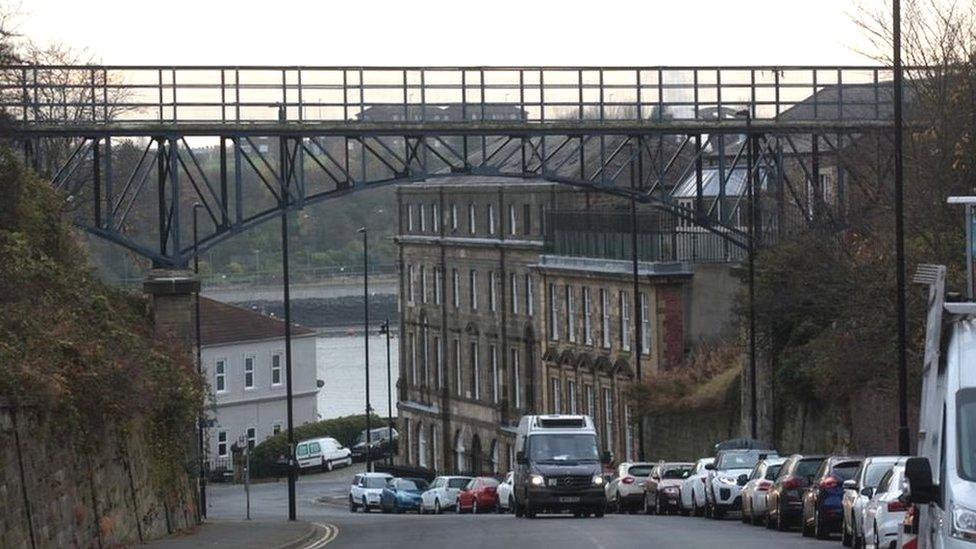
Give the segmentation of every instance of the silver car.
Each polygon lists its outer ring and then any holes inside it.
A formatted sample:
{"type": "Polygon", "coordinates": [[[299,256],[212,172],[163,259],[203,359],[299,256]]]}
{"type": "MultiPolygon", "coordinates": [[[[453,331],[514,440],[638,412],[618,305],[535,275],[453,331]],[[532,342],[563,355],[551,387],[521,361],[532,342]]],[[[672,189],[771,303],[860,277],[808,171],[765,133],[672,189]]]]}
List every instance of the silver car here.
{"type": "Polygon", "coordinates": [[[704,513],[705,503],[705,493],[704,489],[708,471],[705,466],[714,462],[714,458],[702,458],[696,461],[688,477],[684,479],[680,487],[680,512],[685,515],[692,514],[696,516],[700,516],[704,513]]]}
{"type": "Polygon", "coordinates": [[[760,461],[753,470],[747,482],[742,489],[742,522],[756,525],[765,523],[767,507],[767,501],[766,494],[773,484],[786,458],[768,458],[760,461]]]}
{"type": "Polygon", "coordinates": [[[842,541],[845,546],[863,546],[865,541],[860,519],[863,515],[864,508],[874,494],[882,477],[899,460],[897,456],[866,457],[852,478],[844,482],[844,493],[842,501],[842,541]]]}
{"type": "Polygon", "coordinates": [[[364,512],[368,512],[372,509],[380,509],[381,494],[388,482],[393,479],[392,474],[367,472],[355,475],[350,488],[349,501],[349,508],[351,513],[361,508],[364,512]]]}
{"type": "Polygon", "coordinates": [[[428,489],[421,495],[420,513],[423,514],[429,512],[439,514],[445,510],[453,509],[456,505],[458,494],[472,479],[472,477],[464,476],[438,476],[433,482],[428,489]]]}
{"type": "Polygon", "coordinates": [[[729,512],[741,511],[741,488],[746,484],[749,474],[758,462],[761,456],[772,457],[778,457],[775,452],[767,450],[737,449],[719,451],[714,463],[706,467],[709,471],[705,488],[706,502],[706,512],[712,519],[722,519],[729,512]]]}

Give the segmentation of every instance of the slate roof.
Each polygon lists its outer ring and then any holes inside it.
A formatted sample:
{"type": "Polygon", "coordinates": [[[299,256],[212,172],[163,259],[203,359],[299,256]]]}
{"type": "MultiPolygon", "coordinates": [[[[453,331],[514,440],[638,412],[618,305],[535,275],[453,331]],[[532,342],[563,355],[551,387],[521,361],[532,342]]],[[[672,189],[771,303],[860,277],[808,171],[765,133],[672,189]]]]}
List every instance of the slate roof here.
{"type": "MultiPolygon", "coordinates": [[[[201,322],[201,345],[217,345],[240,342],[283,338],[285,325],[282,320],[230,304],[220,302],[200,296],[201,322]]],[[[293,337],[315,334],[314,330],[293,324],[291,332],[293,337]]]]}

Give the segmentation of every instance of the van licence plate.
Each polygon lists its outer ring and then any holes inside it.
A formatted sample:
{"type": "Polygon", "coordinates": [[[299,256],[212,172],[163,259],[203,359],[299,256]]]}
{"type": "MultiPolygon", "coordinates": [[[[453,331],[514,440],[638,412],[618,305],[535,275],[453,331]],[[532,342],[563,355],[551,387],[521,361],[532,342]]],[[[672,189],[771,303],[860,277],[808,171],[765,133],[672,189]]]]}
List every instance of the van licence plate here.
{"type": "Polygon", "coordinates": [[[580,497],[576,496],[577,497],[559,497],[558,499],[559,503],[576,503],[580,502],[580,497]]]}

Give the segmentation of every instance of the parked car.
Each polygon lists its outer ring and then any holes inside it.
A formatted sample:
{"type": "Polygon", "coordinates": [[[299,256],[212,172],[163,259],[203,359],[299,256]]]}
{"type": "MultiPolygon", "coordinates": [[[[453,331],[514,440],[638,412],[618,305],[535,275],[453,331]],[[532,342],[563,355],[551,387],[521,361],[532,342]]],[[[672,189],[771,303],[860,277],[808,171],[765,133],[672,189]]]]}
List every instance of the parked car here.
{"type": "Polygon", "coordinates": [[[506,475],[504,479],[499,485],[497,490],[498,498],[498,505],[497,510],[501,513],[511,511],[514,506],[513,484],[514,480],[514,473],[510,470],[506,475]]]}
{"type": "Polygon", "coordinates": [[[786,458],[778,458],[761,459],[751,473],[747,482],[742,489],[742,522],[756,525],[764,523],[766,519],[766,495],[773,484],[786,458]]]}
{"type": "Polygon", "coordinates": [[[331,472],[335,467],[348,466],[352,464],[351,451],[332,437],[322,437],[300,441],[295,448],[295,458],[301,471],[309,470],[320,467],[331,472]]]}
{"type": "MultiPolygon", "coordinates": [[[[395,453],[397,444],[398,436],[396,429],[392,429],[392,441],[390,437],[391,430],[387,427],[377,427],[369,430],[370,436],[369,451],[371,460],[383,458],[395,453]]],[[[351,454],[354,461],[364,461],[366,453],[366,435],[367,431],[363,430],[357,439],[351,450],[351,454]]]]}
{"type": "Polygon", "coordinates": [[[695,462],[687,478],[684,479],[680,487],[680,509],[683,515],[692,514],[696,516],[700,516],[704,513],[705,499],[704,490],[707,479],[707,465],[714,462],[714,458],[709,457],[700,459],[695,462]]]}
{"type": "Polygon", "coordinates": [[[659,515],[667,513],[678,512],[680,508],[680,485],[689,475],[693,467],[692,463],[677,462],[661,463],[654,468],[644,486],[643,510],[645,514],[655,513],[659,515]]]}
{"type": "Polygon", "coordinates": [[[861,530],[864,534],[864,539],[877,549],[886,548],[894,548],[897,541],[900,529],[905,517],[908,506],[901,498],[903,491],[902,485],[904,478],[906,458],[901,458],[885,474],[879,482],[878,488],[865,506],[862,518],[861,530]]]}
{"type": "Polygon", "coordinates": [[[406,511],[421,511],[421,498],[423,493],[428,487],[426,480],[415,478],[394,478],[388,482],[381,492],[380,508],[385,513],[395,512],[400,513],[406,511]]]}
{"type": "Polygon", "coordinates": [[[498,504],[498,497],[497,490],[499,483],[496,479],[489,477],[477,477],[470,480],[466,486],[460,492],[457,499],[456,510],[459,514],[467,512],[474,514],[478,514],[479,512],[495,510],[498,504]]]}
{"type": "Polygon", "coordinates": [[[845,456],[831,456],[824,460],[815,474],[809,488],[804,495],[801,529],[804,536],[814,536],[820,539],[827,539],[832,533],[841,531],[843,516],[842,500],[844,493],[843,483],[852,478],[864,459],[845,456]]]}
{"type": "Polygon", "coordinates": [[[860,530],[860,520],[865,506],[876,489],[880,480],[884,475],[898,460],[898,456],[879,456],[875,457],[866,457],[852,478],[844,482],[844,495],[842,501],[842,544],[848,546],[864,547],[864,532],[860,530]]]}
{"type": "Polygon", "coordinates": [[[617,467],[614,477],[606,486],[607,501],[610,509],[616,512],[634,512],[643,507],[644,499],[644,486],[656,464],[645,462],[624,462],[617,467]]]}
{"type": "Polygon", "coordinates": [[[349,504],[350,512],[354,512],[361,507],[364,512],[369,512],[371,509],[380,507],[382,491],[388,481],[394,478],[391,475],[384,473],[362,473],[354,476],[350,489],[349,500],[349,504]]]}
{"type": "Polygon", "coordinates": [[[792,525],[799,525],[802,519],[803,497],[812,480],[814,475],[825,457],[820,455],[808,455],[794,454],[784,462],[774,483],[767,493],[767,515],[766,526],[771,529],[775,528],[782,531],[789,529],[792,525]]]}
{"type": "Polygon", "coordinates": [[[896,546],[899,549],[918,549],[918,508],[910,504],[903,520],[896,546]]]}
{"type": "Polygon", "coordinates": [[[435,478],[427,490],[422,494],[421,501],[421,513],[430,512],[439,515],[442,511],[454,509],[459,492],[469,483],[472,477],[467,476],[440,476],[435,478]]]}
{"type": "Polygon", "coordinates": [[[709,471],[705,488],[706,512],[712,519],[722,519],[727,512],[741,511],[741,488],[746,483],[749,474],[758,462],[761,456],[769,457],[776,456],[776,452],[772,450],[737,449],[718,451],[715,462],[706,466],[709,471]]]}

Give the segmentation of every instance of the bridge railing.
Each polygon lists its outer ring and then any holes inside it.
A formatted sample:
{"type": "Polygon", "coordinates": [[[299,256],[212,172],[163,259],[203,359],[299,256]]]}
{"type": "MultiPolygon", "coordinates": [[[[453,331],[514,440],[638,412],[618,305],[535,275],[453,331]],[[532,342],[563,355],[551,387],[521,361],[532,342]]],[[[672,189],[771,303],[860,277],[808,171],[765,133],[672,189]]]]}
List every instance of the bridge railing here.
{"type": "Polygon", "coordinates": [[[272,123],[280,120],[323,123],[430,122],[477,123],[483,122],[622,121],[720,120],[738,117],[748,108],[755,120],[885,120],[891,118],[891,69],[878,66],[607,67],[381,67],[211,66],[70,66],[0,65],[0,109],[26,124],[88,125],[109,121],[140,123],[272,123]]]}

